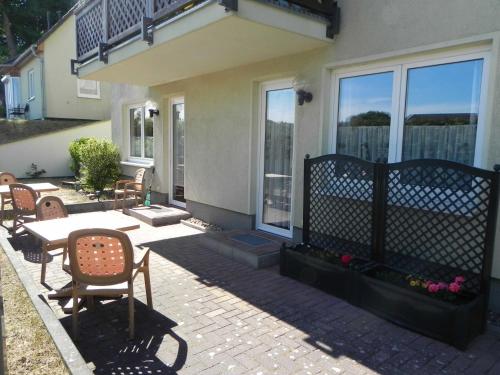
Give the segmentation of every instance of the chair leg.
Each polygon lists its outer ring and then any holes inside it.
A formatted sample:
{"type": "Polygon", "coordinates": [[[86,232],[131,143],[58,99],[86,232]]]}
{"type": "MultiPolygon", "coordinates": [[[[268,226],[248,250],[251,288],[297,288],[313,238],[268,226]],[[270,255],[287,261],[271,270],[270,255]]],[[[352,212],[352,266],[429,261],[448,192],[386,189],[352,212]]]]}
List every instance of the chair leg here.
{"type": "Polygon", "coordinates": [[[129,319],[129,339],[134,339],[135,335],[135,331],[134,310],[134,299],[133,286],[132,281],[128,281],[128,297],[129,319]]]}
{"type": "Polygon", "coordinates": [[[143,268],[143,272],[145,284],[147,303],[148,307],[153,310],[153,303],[152,299],[151,286],[149,268],[149,253],[147,254],[144,260],[143,268]]]}
{"type": "Polygon", "coordinates": [[[63,268],[64,268],[64,264],[66,260],[67,256],[67,246],[64,246],[63,249],[62,267],[63,268]]]}
{"type": "Polygon", "coordinates": [[[3,225],[4,213],[4,208],[5,204],[3,195],[0,195],[0,225],[3,225]]]}
{"type": "Polygon", "coordinates": [[[73,302],[72,311],[72,323],[73,337],[75,341],[78,340],[78,306],[79,308],[78,300],[78,296],[76,292],[76,285],[77,284],[73,283],[72,298],[73,302]]]}
{"type": "Polygon", "coordinates": [[[43,284],[45,283],[46,273],[46,266],[48,253],[47,249],[47,245],[48,244],[44,243],[42,245],[41,264],[42,262],[41,271],[41,284],[43,284]]]}

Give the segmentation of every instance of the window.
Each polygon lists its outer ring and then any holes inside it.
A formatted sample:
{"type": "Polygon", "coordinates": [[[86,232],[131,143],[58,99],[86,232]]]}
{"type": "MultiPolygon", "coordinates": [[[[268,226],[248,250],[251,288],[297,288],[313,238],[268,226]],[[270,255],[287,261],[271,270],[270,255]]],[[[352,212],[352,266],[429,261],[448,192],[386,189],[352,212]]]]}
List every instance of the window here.
{"type": "Polygon", "coordinates": [[[100,84],[98,81],[77,79],[77,96],[83,98],[87,98],[100,99],[100,84]]]}
{"type": "Polygon", "coordinates": [[[32,69],[28,71],[28,100],[33,100],[35,97],[35,87],[34,70],[32,69]]]}
{"type": "Polygon", "coordinates": [[[145,106],[138,106],[136,107],[130,107],[129,110],[130,148],[130,157],[132,158],[153,159],[154,136],[153,127],[153,119],[146,115],[146,110],[145,106]]]}
{"type": "Polygon", "coordinates": [[[443,159],[471,165],[479,165],[481,161],[479,156],[480,148],[476,148],[476,142],[480,137],[482,113],[482,95],[485,91],[485,66],[487,59],[486,54],[473,54],[451,58],[402,64],[370,71],[348,72],[334,75],[334,94],[337,101],[334,111],[334,122],[333,149],[336,153],[349,155],[375,162],[395,162],[422,158],[443,159]]]}

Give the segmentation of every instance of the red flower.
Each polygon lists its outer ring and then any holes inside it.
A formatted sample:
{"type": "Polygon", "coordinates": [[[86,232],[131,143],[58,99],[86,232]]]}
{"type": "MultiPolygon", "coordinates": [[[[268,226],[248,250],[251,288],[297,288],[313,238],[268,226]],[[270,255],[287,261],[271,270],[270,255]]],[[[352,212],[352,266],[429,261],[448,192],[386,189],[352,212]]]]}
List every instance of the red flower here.
{"type": "Polygon", "coordinates": [[[440,289],[440,288],[439,284],[435,283],[429,283],[428,286],[428,291],[431,293],[437,293],[440,289]]]}
{"type": "Polygon", "coordinates": [[[344,266],[348,266],[352,260],[354,258],[350,255],[342,255],[341,258],[341,262],[344,266]]]}
{"type": "Polygon", "coordinates": [[[453,293],[459,293],[461,289],[461,285],[459,283],[455,282],[449,285],[449,291],[453,293]]]}
{"type": "Polygon", "coordinates": [[[454,281],[455,283],[460,284],[464,282],[465,280],[466,279],[462,276],[457,276],[454,281]]]}

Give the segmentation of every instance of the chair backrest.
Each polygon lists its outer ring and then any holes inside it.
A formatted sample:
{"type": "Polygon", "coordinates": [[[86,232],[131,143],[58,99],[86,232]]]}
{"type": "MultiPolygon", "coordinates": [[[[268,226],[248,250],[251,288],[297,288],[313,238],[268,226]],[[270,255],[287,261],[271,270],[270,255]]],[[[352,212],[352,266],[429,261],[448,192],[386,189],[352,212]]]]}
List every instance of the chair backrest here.
{"type": "Polygon", "coordinates": [[[140,168],[136,171],[134,181],[136,183],[143,184],[144,182],[146,169],[144,168],[140,168]]]}
{"type": "Polygon", "coordinates": [[[38,200],[36,207],[36,214],[37,220],[42,221],[56,219],[60,218],[64,218],[68,216],[68,212],[63,202],[59,197],[53,196],[46,196],[38,200]]]}
{"type": "Polygon", "coordinates": [[[15,212],[27,215],[31,215],[36,213],[36,205],[37,195],[35,191],[30,187],[23,184],[15,183],[9,185],[12,201],[12,205],[15,212]]]}
{"type": "Polygon", "coordinates": [[[14,175],[14,174],[7,172],[0,172],[0,185],[9,185],[17,182],[16,178],[14,175]]]}
{"type": "Polygon", "coordinates": [[[133,262],[133,248],[129,238],[125,233],[119,231],[107,229],[85,229],[72,232],[68,238],[68,252],[73,280],[77,282],[93,285],[110,285],[120,283],[131,280],[132,276],[133,262]]]}

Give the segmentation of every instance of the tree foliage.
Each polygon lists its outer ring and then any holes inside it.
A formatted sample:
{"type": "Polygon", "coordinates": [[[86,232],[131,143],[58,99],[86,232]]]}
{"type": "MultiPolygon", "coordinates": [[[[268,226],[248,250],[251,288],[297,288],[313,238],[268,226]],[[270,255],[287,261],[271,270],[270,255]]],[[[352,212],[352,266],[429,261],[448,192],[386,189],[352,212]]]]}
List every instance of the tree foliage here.
{"type": "Polygon", "coordinates": [[[51,25],[55,23],[59,17],[67,12],[75,2],[74,0],[0,0],[0,10],[2,13],[2,19],[0,23],[0,61],[5,61],[17,55],[40,38],[47,29],[47,13],[48,11],[51,25]]]}

